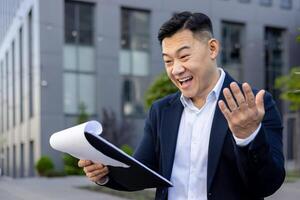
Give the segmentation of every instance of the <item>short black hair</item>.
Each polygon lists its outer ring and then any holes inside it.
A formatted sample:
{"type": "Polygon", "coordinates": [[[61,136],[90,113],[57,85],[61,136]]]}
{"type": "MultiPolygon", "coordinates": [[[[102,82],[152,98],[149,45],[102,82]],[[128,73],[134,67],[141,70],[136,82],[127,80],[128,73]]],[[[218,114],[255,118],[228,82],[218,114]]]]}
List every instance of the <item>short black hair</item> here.
{"type": "Polygon", "coordinates": [[[172,16],[172,18],[165,22],[160,28],[158,34],[158,39],[161,45],[163,39],[167,37],[170,37],[176,33],[177,31],[187,29],[191,31],[195,34],[195,33],[208,32],[212,38],[213,34],[213,30],[212,25],[210,18],[206,15],[202,13],[193,13],[186,11],[178,13],[177,13],[172,16]]]}

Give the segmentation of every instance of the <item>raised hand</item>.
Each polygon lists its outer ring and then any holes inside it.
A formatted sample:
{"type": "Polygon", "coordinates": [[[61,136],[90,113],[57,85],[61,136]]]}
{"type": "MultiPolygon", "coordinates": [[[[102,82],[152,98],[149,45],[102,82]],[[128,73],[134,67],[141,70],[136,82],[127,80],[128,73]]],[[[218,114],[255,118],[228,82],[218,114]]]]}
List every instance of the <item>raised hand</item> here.
{"type": "Polygon", "coordinates": [[[257,129],[263,118],[265,113],[264,102],[263,98],[265,93],[264,89],[259,91],[255,97],[250,86],[248,83],[243,83],[242,87],[244,94],[241,91],[237,83],[233,82],[230,85],[231,92],[228,88],[224,88],[223,92],[228,108],[224,101],[220,100],[218,103],[219,107],[226,119],[228,123],[230,129],[233,134],[238,138],[243,139],[249,136],[257,129]]]}

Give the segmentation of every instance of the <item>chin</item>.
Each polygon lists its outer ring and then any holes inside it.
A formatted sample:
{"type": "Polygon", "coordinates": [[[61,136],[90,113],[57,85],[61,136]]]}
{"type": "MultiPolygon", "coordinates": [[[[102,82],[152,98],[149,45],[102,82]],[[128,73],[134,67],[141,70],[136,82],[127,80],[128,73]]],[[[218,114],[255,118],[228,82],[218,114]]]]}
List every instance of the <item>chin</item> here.
{"type": "Polygon", "coordinates": [[[193,98],[194,95],[190,92],[186,92],[182,91],[181,92],[183,95],[184,96],[188,98],[193,98]]]}

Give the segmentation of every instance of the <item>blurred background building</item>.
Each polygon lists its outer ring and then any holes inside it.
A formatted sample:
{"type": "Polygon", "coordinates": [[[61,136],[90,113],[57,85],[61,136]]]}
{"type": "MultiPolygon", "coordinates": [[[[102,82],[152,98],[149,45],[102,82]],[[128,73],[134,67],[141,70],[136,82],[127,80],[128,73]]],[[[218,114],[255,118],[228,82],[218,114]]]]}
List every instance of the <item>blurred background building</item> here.
{"type": "Polygon", "coordinates": [[[144,93],[151,82],[164,68],[161,56],[161,49],[156,37],[160,25],[174,13],[186,10],[205,13],[210,16],[213,22],[215,37],[221,41],[222,47],[219,64],[232,74],[237,80],[247,81],[254,87],[267,89],[273,94],[282,113],[285,125],[284,134],[284,150],[289,168],[297,168],[293,164],[299,148],[295,139],[297,130],[295,126],[300,123],[288,109],[287,104],[279,100],[279,91],[274,88],[275,77],[288,73],[290,67],[300,65],[299,48],[295,41],[300,25],[300,0],[294,0],[150,0],[43,0],[0,0],[0,166],[3,174],[13,177],[35,176],[34,164],[43,155],[50,155],[58,167],[61,166],[61,155],[49,147],[49,138],[52,133],[76,124],[80,111],[80,105],[84,105],[91,119],[103,120],[103,110],[113,112],[119,121],[127,120],[133,128],[129,131],[122,130],[131,137],[126,142],[134,146],[142,135],[145,113],[143,103],[144,93]]]}

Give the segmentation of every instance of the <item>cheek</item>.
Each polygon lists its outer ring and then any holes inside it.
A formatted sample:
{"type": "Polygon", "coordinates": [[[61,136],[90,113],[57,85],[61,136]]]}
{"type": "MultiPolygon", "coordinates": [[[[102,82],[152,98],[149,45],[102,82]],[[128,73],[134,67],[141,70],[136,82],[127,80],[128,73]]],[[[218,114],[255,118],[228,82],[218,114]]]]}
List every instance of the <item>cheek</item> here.
{"type": "Polygon", "coordinates": [[[171,81],[172,82],[176,85],[176,80],[174,76],[172,74],[172,70],[170,70],[166,69],[167,75],[168,77],[171,81]]]}
{"type": "Polygon", "coordinates": [[[168,67],[165,67],[166,72],[169,78],[172,79],[173,75],[172,77],[172,68],[168,67]]]}
{"type": "Polygon", "coordinates": [[[192,72],[196,74],[196,76],[205,76],[206,72],[210,67],[209,59],[207,57],[203,56],[199,56],[199,57],[196,58],[198,59],[194,59],[189,62],[189,68],[192,72]]]}

